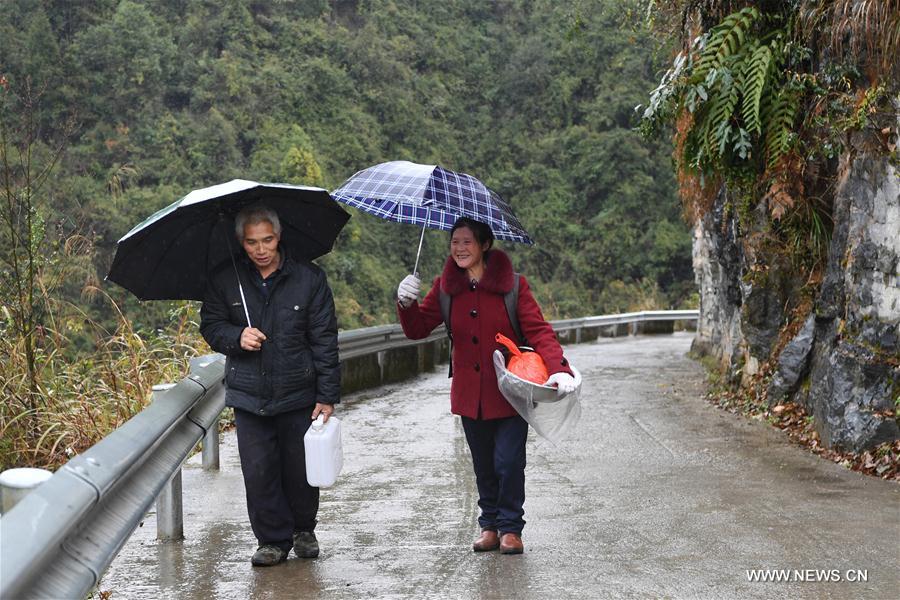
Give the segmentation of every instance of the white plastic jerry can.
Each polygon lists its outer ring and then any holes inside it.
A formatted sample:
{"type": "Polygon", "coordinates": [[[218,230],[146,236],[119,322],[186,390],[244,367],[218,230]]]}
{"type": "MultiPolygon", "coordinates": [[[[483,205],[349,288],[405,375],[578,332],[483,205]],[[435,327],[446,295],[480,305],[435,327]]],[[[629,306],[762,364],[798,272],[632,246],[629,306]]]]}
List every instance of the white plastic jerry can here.
{"type": "Polygon", "coordinates": [[[314,487],[329,487],[333,485],[342,468],[343,462],[341,439],[341,424],[339,419],[332,416],[325,423],[323,415],[319,415],[309,428],[304,436],[304,442],[307,482],[314,487]]]}

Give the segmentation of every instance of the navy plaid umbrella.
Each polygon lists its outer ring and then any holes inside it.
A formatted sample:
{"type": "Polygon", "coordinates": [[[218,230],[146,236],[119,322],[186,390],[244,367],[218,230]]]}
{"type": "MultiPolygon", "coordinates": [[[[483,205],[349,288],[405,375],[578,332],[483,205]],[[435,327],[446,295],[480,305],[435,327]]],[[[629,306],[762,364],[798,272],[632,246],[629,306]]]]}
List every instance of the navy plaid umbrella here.
{"type": "MultiPolygon", "coordinates": [[[[418,225],[427,228],[449,231],[458,217],[467,217],[489,225],[497,239],[533,244],[533,240],[528,235],[508,204],[496,193],[470,175],[444,169],[440,166],[419,164],[406,161],[391,161],[370,167],[354,174],[331,194],[334,199],[384,219],[397,222],[418,225]]],[[[417,253],[416,270],[419,258],[417,253]]],[[[419,253],[422,242],[420,238],[419,253]]]]}

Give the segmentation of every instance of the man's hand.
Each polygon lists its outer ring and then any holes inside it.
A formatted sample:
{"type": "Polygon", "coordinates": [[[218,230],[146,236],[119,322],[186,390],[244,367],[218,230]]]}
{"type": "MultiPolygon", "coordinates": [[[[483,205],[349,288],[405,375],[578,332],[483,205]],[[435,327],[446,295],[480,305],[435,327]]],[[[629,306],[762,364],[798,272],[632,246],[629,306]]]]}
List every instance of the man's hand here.
{"type": "Polygon", "coordinates": [[[242,330],[240,341],[241,349],[248,351],[259,351],[261,348],[262,342],[267,339],[265,334],[257,328],[247,327],[242,330]]]}
{"type": "Polygon", "coordinates": [[[403,309],[407,308],[412,305],[413,302],[417,300],[420,292],[420,282],[419,278],[412,274],[406,276],[399,285],[397,294],[398,302],[403,309]]]}
{"type": "Polygon", "coordinates": [[[311,416],[312,420],[315,420],[320,414],[324,415],[324,422],[327,422],[328,419],[334,411],[333,405],[321,403],[316,403],[316,404],[311,416]]]}
{"type": "Polygon", "coordinates": [[[563,396],[575,390],[575,379],[567,373],[563,372],[559,372],[550,376],[544,385],[551,386],[555,384],[557,387],[559,396],[563,396]]]}

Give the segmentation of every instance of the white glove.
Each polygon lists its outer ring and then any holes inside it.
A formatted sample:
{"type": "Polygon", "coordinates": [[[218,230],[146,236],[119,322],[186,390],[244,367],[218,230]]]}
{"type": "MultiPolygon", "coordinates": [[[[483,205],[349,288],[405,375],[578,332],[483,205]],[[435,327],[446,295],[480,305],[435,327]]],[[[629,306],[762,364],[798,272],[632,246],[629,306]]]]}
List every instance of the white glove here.
{"type": "Polygon", "coordinates": [[[417,276],[410,274],[405,277],[399,284],[397,294],[398,303],[404,308],[411,306],[413,302],[417,300],[420,292],[420,280],[417,276]]]}
{"type": "Polygon", "coordinates": [[[576,386],[574,377],[564,372],[558,372],[550,376],[544,385],[550,386],[555,385],[557,386],[559,396],[563,396],[575,390],[576,386]]]}

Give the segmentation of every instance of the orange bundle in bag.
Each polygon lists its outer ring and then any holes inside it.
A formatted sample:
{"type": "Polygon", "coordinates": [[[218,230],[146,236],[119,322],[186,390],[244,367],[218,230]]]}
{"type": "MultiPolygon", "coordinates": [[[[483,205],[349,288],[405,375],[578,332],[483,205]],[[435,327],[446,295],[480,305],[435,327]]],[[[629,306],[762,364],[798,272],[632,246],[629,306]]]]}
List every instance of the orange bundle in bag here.
{"type": "Polygon", "coordinates": [[[513,341],[498,332],[494,339],[499,343],[503,344],[512,354],[506,369],[520,378],[540,385],[544,384],[548,378],[548,372],[545,364],[542,358],[536,352],[528,351],[521,351],[513,341]]]}

